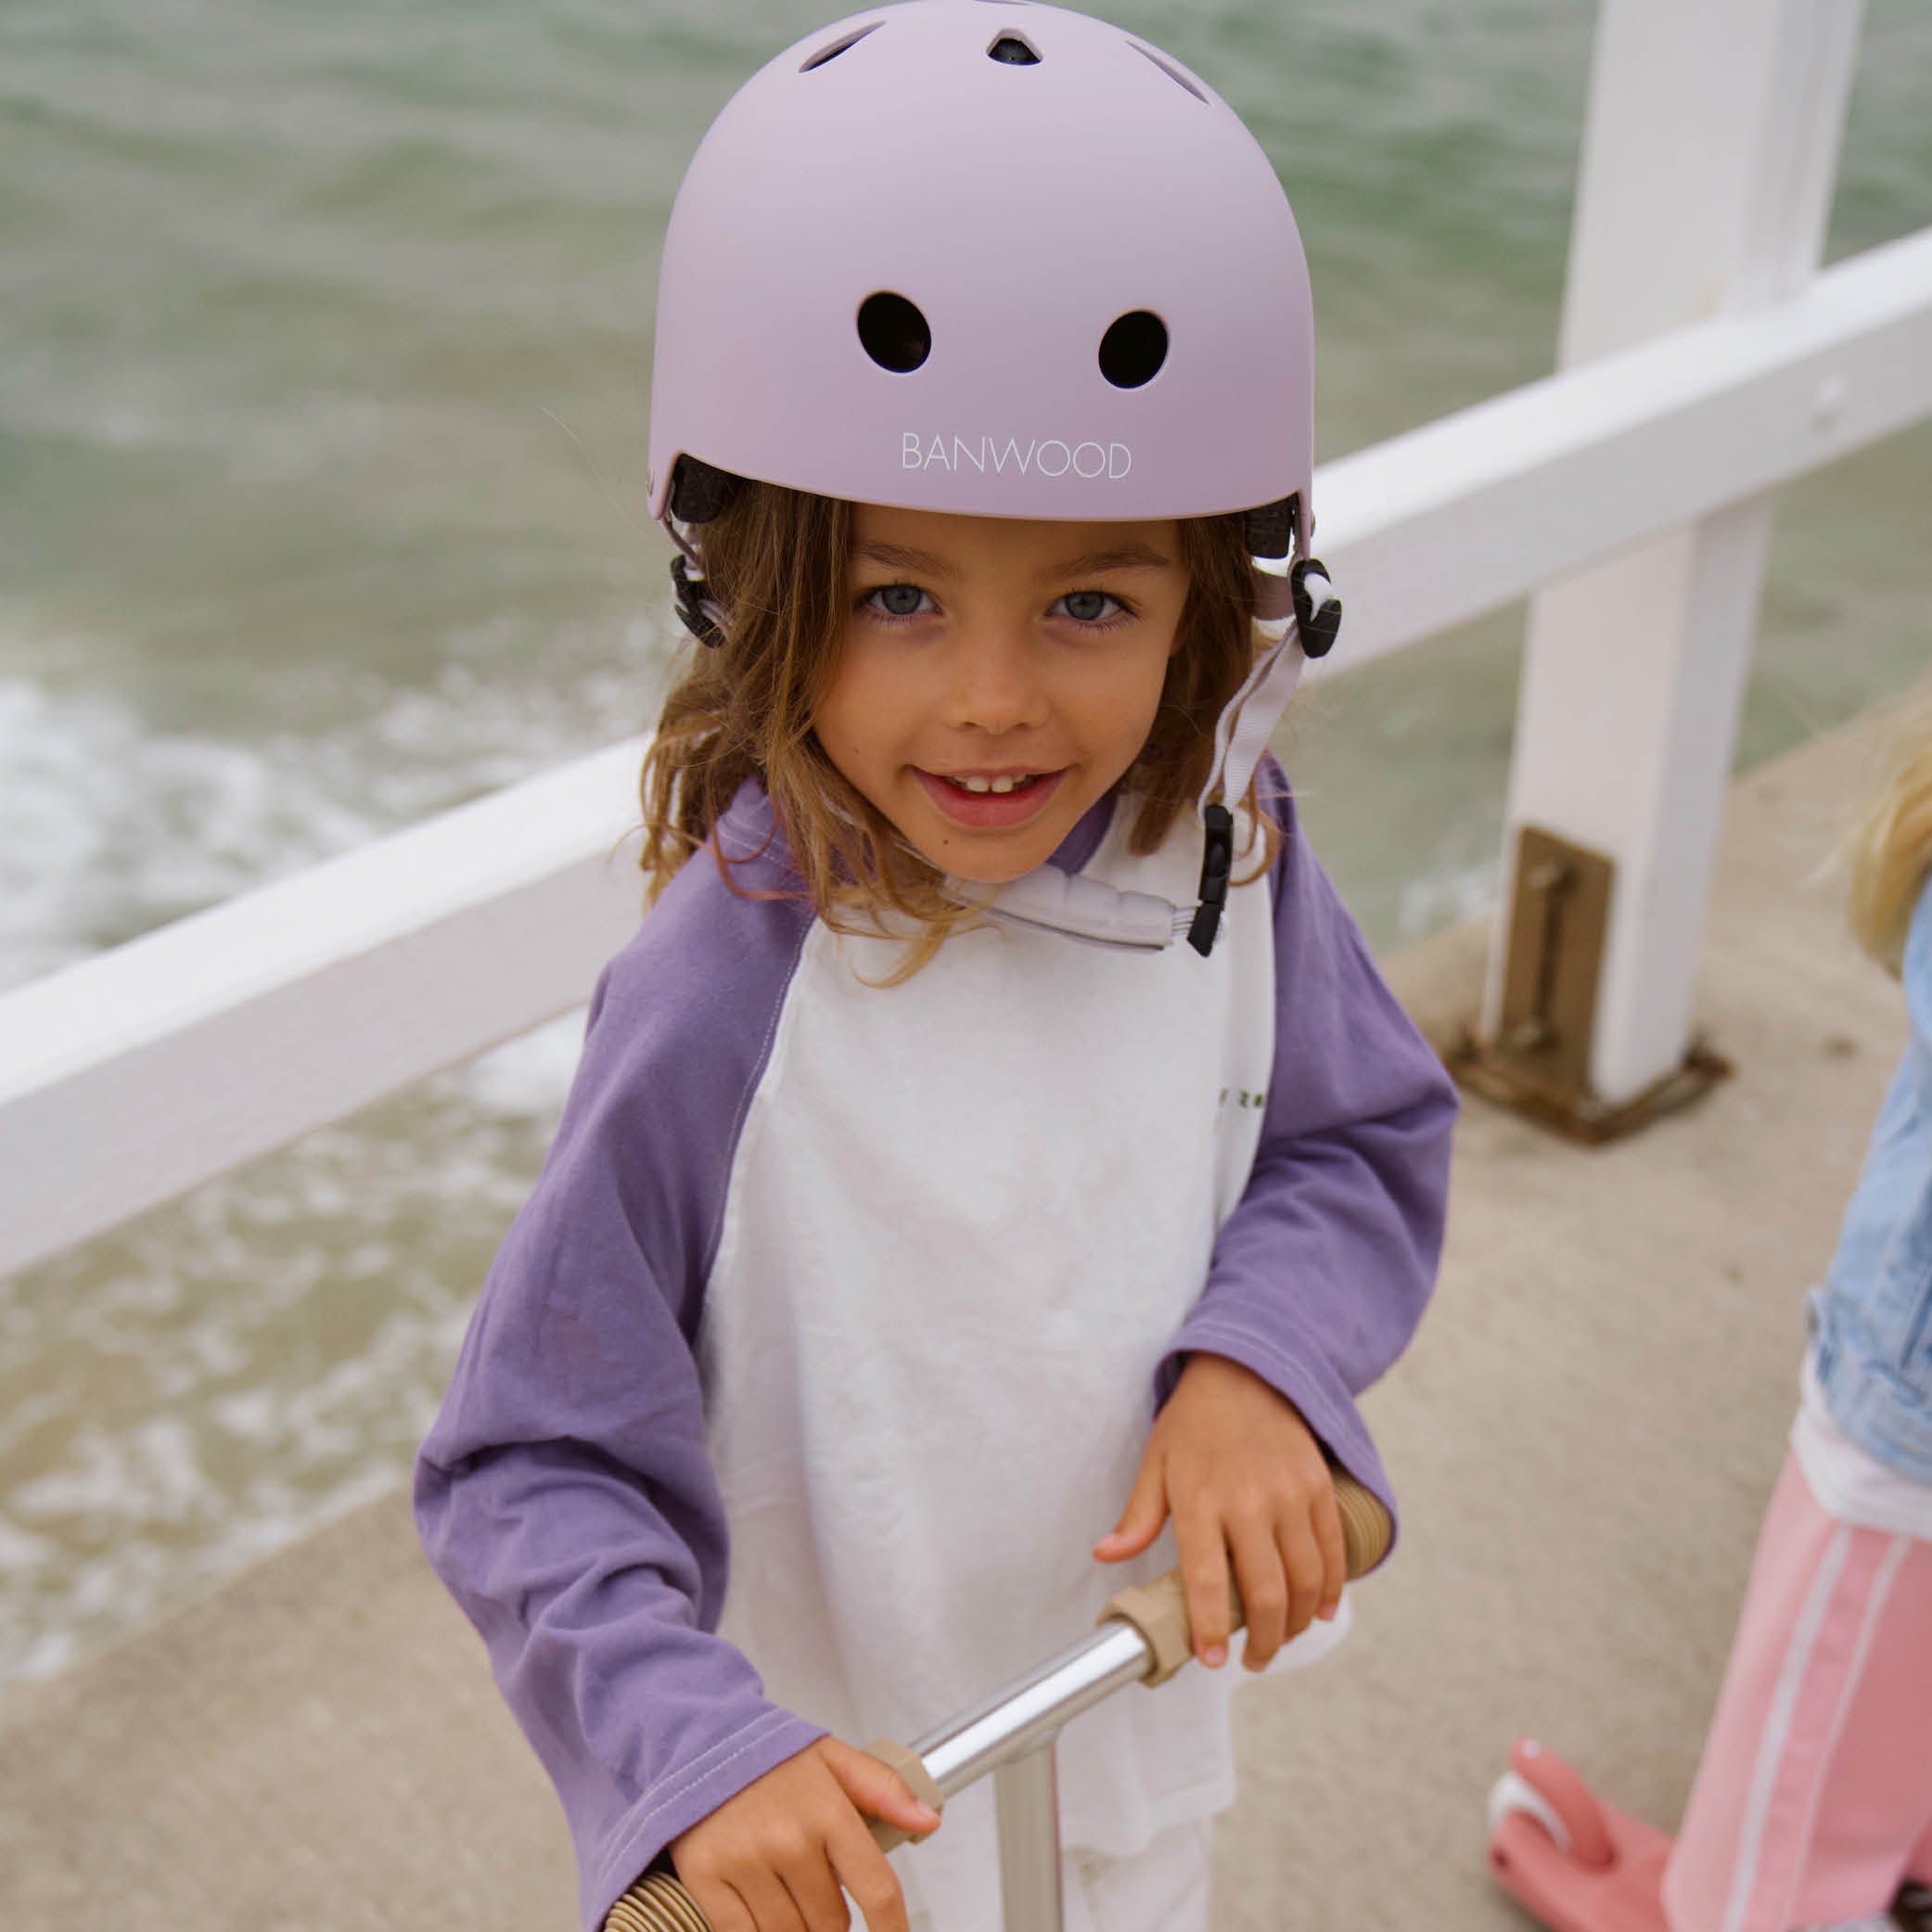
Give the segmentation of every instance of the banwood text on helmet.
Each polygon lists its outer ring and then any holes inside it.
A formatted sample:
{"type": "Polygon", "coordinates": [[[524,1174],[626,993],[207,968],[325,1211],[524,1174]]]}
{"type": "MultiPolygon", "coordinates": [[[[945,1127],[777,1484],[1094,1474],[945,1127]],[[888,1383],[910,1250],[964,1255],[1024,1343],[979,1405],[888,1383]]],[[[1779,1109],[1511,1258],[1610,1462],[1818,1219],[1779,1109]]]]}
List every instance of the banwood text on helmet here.
{"type": "MultiPolygon", "coordinates": [[[[1248,511],[1250,550],[1267,559],[1300,553],[1290,575],[1258,573],[1260,617],[1296,616],[1222,722],[1222,754],[1202,802],[1211,843],[1202,895],[1209,899],[1221,797],[1241,796],[1306,650],[1325,650],[1340,611],[1307,550],[1312,525],[1312,317],[1305,258],[1289,204],[1264,153],[1231,108],[1172,58],[1107,22],[1026,0],[906,0],[857,14],[799,41],[747,81],[709,130],[682,183],[667,230],[659,293],[650,442],[653,513],[673,524],[708,521],[736,475],[852,501],[944,512],[1070,519],[1152,519],[1248,511]]],[[[681,557],[681,608],[702,636],[712,613],[681,557]]],[[[1187,921],[1204,952],[1226,889],[1224,864],[1216,897],[1187,921]]]]}

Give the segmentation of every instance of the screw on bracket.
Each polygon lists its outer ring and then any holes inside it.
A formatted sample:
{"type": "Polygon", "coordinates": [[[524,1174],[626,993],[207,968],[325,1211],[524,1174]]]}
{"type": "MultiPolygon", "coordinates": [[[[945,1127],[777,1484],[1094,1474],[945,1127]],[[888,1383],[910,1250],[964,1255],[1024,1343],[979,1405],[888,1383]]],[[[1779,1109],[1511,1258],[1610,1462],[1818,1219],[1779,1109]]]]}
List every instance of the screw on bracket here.
{"type": "Polygon", "coordinates": [[[1555,1047],[1561,1038],[1554,1018],[1565,906],[1577,883],[1576,868],[1560,859],[1545,859],[1525,869],[1522,890],[1541,902],[1533,990],[1529,1014],[1513,1024],[1508,1030],[1508,1043],[1518,1052],[1532,1053],[1555,1047]]]}

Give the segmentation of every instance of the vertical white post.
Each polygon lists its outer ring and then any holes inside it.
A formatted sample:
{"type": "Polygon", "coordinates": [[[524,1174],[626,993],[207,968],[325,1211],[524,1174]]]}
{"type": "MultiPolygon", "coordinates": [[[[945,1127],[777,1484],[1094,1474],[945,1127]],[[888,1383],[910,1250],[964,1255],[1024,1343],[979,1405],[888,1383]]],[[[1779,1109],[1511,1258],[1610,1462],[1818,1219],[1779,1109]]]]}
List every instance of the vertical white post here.
{"type": "MultiPolygon", "coordinates": [[[[1617,865],[1591,1056],[1591,1086],[1608,1104],[1628,1100],[1681,1064],[1691,1032],[1691,988],[1769,541],[1772,499],[1767,496],[1729,509],[1539,594],[1531,605],[1507,815],[1505,865],[1525,823],[1607,854],[1617,865]]],[[[1811,275],[1823,249],[1864,0],[1601,0],[1558,359],[1567,367],[1695,320],[1777,300],[1811,275]]],[[[1492,1030],[1500,1009],[1503,947],[1494,947],[1487,1019],[1492,1030]]]]}

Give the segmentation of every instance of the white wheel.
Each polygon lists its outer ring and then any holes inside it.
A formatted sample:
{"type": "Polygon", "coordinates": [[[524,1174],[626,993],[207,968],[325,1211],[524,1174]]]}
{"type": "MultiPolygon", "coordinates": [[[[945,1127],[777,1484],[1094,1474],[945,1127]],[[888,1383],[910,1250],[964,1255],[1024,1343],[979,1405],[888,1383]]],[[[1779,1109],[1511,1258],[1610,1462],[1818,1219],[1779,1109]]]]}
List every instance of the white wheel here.
{"type": "Polygon", "coordinates": [[[1508,1815],[1525,1814],[1535,1818],[1561,1851],[1571,1849],[1570,1836],[1556,1810],[1543,1796],[1516,1771],[1505,1772],[1494,1784],[1489,1796],[1488,1811],[1490,1833],[1493,1836],[1508,1815]]]}

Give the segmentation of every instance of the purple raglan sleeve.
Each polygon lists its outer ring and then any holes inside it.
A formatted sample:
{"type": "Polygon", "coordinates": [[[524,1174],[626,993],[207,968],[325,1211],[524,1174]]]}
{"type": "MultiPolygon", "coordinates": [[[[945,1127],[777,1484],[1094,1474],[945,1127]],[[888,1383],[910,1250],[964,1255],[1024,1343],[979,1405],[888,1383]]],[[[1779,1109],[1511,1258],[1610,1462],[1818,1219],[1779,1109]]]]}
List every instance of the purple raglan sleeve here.
{"type": "Polygon", "coordinates": [[[1258,1152],[1245,1196],[1221,1229],[1205,1289],[1161,1365],[1156,1393],[1169,1395],[1190,1351],[1214,1352],[1247,1366],[1292,1401],[1337,1463],[1394,1508],[1388,1482],[1354,1399],[1387,1370],[1410,1339],[1433,1288],[1443,1233],[1455,1091],[1440,1063],[1388,989],[1361,935],[1300,833],[1286,779],[1271,759],[1261,774],[1260,797],[1283,830],[1281,851],[1272,873],[1277,1013],[1274,1056],[1258,1152]]]}
{"type": "Polygon", "coordinates": [[[767,1701],[750,1663],[717,1634],[728,1560],[724,1512],[703,1447],[703,1402],[692,1344],[733,1153],[808,924],[797,904],[741,899],[725,890],[708,852],[686,865],[632,944],[606,968],[592,1005],[582,1059],[542,1179],[505,1242],[479,1302],[443,1408],[419,1455],[415,1490],[418,1529],[432,1565],[484,1639],[497,1683],[557,1786],[576,1844],[583,1924],[592,1928],[671,1839],[823,1732],[767,1701]]]}

